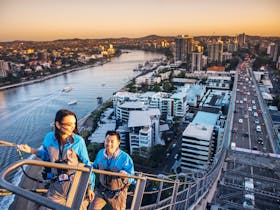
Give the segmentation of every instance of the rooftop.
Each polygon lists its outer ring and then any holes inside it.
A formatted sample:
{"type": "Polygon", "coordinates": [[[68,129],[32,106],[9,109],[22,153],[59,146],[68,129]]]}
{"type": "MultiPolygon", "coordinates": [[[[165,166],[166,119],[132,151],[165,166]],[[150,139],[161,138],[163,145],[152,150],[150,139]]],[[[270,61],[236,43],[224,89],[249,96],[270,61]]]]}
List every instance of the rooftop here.
{"type": "Polygon", "coordinates": [[[151,124],[151,116],[159,116],[160,114],[160,113],[159,109],[148,109],[150,110],[140,111],[130,111],[128,123],[128,127],[135,127],[150,126],[151,124]]]}
{"type": "Polygon", "coordinates": [[[119,106],[122,108],[126,108],[137,109],[141,109],[145,107],[144,103],[142,102],[136,101],[135,103],[134,101],[132,102],[128,101],[130,102],[125,102],[119,106]]]}
{"type": "Polygon", "coordinates": [[[202,124],[210,125],[215,126],[219,116],[218,114],[210,113],[208,112],[198,111],[193,121],[192,121],[193,123],[202,124]]]}
{"type": "Polygon", "coordinates": [[[183,133],[183,136],[186,137],[193,137],[197,139],[200,139],[210,141],[211,139],[214,126],[212,125],[202,124],[194,123],[190,123],[186,128],[183,133]]]}

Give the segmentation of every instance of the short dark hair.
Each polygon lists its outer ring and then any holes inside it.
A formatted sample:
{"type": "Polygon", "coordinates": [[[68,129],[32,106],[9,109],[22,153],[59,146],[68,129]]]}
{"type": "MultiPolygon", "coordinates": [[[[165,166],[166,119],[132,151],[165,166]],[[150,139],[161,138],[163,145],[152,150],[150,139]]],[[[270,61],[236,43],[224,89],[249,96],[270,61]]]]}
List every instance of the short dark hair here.
{"type": "Polygon", "coordinates": [[[116,136],[119,141],[120,141],[120,134],[116,131],[112,130],[108,130],[110,131],[107,131],[105,137],[109,136],[107,135],[112,136],[116,136]]]}

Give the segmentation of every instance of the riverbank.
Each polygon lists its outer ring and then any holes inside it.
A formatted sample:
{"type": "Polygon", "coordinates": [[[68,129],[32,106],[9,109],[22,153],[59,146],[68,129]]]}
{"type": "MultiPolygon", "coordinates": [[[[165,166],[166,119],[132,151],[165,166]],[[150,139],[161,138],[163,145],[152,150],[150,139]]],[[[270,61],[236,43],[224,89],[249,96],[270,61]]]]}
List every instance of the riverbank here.
{"type": "Polygon", "coordinates": [[[98,62],[94,64],[86,65],[79,67],[78,67],[71,69],[66,70],[62,72],[57,73],[42,77],[43,78],[40,78],[28,81],[18,83],[9,85],[2,86],[1,85],[0,90],[3,90],[18,87],[23,86],[40,82],[53,78],[59,76],[73,72],[78,71],[84,70],[92,67],[96,67],[100,65],[102,65],[109,62],[109,61],[105,60],[107,61],[99,62],[98,62]]]}

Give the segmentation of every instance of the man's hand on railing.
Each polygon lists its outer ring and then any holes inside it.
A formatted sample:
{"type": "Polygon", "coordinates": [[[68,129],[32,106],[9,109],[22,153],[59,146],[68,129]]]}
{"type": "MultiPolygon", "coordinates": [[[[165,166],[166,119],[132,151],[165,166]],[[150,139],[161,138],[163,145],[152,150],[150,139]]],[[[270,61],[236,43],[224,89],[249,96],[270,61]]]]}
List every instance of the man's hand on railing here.
{"type": "Polygon", "coordinates": [[[122,170],[118,172],[122,174],[127,174],[127,172],[123,170],[122,170]]]}

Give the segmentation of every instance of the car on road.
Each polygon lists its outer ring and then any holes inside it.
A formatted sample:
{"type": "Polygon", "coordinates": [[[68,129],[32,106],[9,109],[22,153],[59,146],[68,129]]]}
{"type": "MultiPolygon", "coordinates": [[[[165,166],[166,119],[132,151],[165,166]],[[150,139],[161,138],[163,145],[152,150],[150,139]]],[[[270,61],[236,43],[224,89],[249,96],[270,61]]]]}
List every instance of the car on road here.
{"type": "Polygon", "coordinates": [[[239,121],[239,123],[243,123],[243,119],[239,119],[238,123],[239,121]]]}
{"type": "Polygon", "coordinates": [[[259,145],[260,144],[263,145],[264,143],[263,139],[260,137],[259,137],[257,141],[259,145]]]}
{"type": "Polygon", "coordinates": [[[259,132],[261,132],[261,126],[257,125],[256,127],[256,131],[259,132]]]}
{"type": "Polygon", "coordinates": [[[258,150],[257,146],[255,146],[254,145],[253,150],[258,150]]]}
{"type": "Polygon", "coordinates": [[[245,137],[248,137],[250,135],[248,134],[250,133],[247,132],[243,133],[244,138],[245,137]]]}

